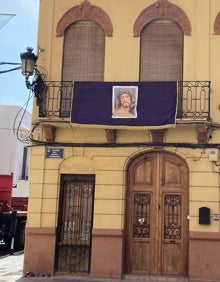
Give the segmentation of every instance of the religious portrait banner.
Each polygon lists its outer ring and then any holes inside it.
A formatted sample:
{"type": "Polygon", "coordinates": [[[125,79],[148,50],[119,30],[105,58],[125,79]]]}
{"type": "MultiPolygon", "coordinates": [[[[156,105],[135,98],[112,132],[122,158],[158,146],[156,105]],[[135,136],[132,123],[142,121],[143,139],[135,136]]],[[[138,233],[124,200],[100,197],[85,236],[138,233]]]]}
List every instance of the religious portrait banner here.
{"type": "Polygon", "coordinates": [[[99,127],[117,129],[121,128],[134,129],[157,129],[171,127],[175,126],[176,122],[177,100],[177,82],[171,81],[173,82],[74,82],[74,89],[72,105],[71,121],[74,125],[84,127],[99,127]]]}

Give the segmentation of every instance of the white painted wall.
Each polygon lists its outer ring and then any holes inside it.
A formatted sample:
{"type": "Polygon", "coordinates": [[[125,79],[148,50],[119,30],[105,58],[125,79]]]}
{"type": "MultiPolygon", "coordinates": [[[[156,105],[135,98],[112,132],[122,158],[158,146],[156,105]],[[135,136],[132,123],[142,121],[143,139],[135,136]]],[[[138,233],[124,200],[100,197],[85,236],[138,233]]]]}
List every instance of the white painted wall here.
{"type": "Polygon", "coordinates": [[[20,123],[20,129],[18,133],[19,136],[23,136],[27,135],[31,127],[31,114],[26,111],[22,119],[24,111],[20,106],[0,105],[0,174],[9,174],[13,173],[13,184],[17,187],[12,189],[12,196],[19,197],[27,197],[29,193],[29,184],[28,180],[21,180],[21,176],[23,159],[23,155],[24,147],[28,145],[18,140],[17,136],[17,130],[20,123]]]}

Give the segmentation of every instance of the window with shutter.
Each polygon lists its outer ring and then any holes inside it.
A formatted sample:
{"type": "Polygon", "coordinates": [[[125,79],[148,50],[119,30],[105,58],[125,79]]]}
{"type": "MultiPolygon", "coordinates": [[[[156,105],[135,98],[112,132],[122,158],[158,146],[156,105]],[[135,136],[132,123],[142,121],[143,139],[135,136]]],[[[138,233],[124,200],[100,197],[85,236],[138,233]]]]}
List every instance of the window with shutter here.
{"type": "Polygon", "coordinates": [[[63,65],[63,70],[62,81],[102,81],[104,76],[104,64],[105,42],[105,33],[101,26],[95,22],[87,21],[79,21],[69,26],[66,30],[64,36],[64,42],[63,65]]]}
{"type": "MultiPolygon", "coordinates": [[[[62,81],[103,81],[104,77],[104,68],[105,46],[105,33],[102,27],[98,24],[94,22],[90,21],[79,21],[72,24],[65,30],[64,35],[63,67],[62,74],[62,81]]],[[[61,91],[60,112],[60,117],[70,117],[71,102],[72,92],[61,91]]]]}
{"type": "MultiPolygon", "coordinates": [[[[141,33],[140,60],[140,81],[183,81],[183,38],[184,40],[183,32],[181,28],[178,24],[171,20],[167,19],[158,19],[151,22],[144,27],[141,33]]],[[[182,100],[183,95],[182,92],[182,88],[179,87],[178,92],[178,101],[177,118],[182,116],[182,100]]]]}
{"type": "Polygon", "coordinates": [[[159,19],[150,23],[145,26],[141,33],[141,43],[140,66],[140,81],[163,81],[182,80],[183,74],[183,32],[179,25],[172,20],[164,19],[159,19]]]}

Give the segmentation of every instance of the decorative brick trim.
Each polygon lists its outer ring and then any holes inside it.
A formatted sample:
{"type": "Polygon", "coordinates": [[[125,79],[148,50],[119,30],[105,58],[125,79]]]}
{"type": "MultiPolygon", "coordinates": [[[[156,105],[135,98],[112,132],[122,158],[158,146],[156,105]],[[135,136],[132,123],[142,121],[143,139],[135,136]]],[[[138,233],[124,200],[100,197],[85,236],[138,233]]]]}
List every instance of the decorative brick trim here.
{"type": "Polygon", "coordinates": [[[171,19],[175,21],[180,26],[184,33],[184,35],[191,35],[191,24],[188,17],[184,11],[182,9],[166,0],[158,0],[157,2],[151,5],[142,11],[136,21],[134,25],[133,31],[134,33],[134,37],[139,37],[141,32],[145,25],[152,21],[152,20],[164,18],[171,19]]]}
{"type": "Polygon", "coordinates": [[[220,35],[220,12],[219,12],[216,17],[215,19],[214,26],[214,34],[216,35],[220,35]]]}
{"type": "Polygon", "coordinates": [[[56,35],[58,36],[62,36],[66,28],[71,24],[77,21],[82,20],[88,20],[93,21],[97,23],[102,27],[105,32],[106,36],[111,37],[113,36],[113,27],[110,19],[106,12],[104,11],[100,8],[96,6],[92,5],[87,1],[89,0],[85,0],[79,5],[75,6],[70,9],[62,16],[57,25],[56,31],[56,35]]]}

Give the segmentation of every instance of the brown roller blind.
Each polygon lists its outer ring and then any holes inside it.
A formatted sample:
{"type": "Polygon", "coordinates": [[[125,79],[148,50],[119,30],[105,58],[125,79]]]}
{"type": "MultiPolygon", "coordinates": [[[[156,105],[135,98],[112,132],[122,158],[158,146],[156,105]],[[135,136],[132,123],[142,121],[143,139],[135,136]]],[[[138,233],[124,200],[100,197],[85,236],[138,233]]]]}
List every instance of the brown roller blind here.
{"type": "Polygon", "coordinates": [[[161,20],[156,20],[146,25],[141,34],[141,43],[140,66],[140,81],[163,81],[178,80],[182,80],[183,66],[183,33],[179,25],[174,22],[170,20],[164,19],[159,19],[161,20]]]}
{"type": "Polygon", "coordinates": [[[68,81],[102,81],[104,76],[104,62],[105,40],[105,35],[104,31],[101,26],[96,23],[88,21],[81,21],[73,24],[69,26],[65,32],[64,46],[63,61],[63,80],[68,81]]]}

